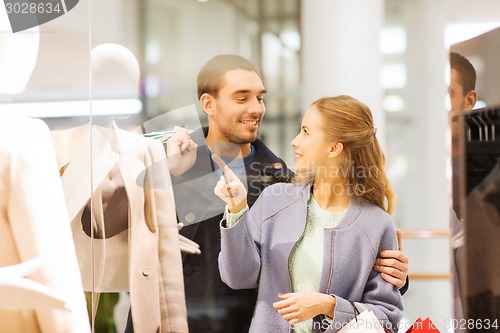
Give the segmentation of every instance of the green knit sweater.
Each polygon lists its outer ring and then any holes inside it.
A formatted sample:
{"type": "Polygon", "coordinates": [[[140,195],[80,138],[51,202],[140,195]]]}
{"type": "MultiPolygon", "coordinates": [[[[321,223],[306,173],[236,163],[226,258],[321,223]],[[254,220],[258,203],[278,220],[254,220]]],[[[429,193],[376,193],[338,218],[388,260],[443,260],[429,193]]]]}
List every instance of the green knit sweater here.
{"type": "MultiPolygon", "coordinates": [[[[308,202],[308,211],[307,222],[302,239],[298,242],[290,258],[290,270],[293,292],[305,292],[318,291],[322,273],[324,250],[324,229],[337,227],[347,211],[337,212],[330,212],[321,208],[312,195],[311,196],[308,202]]],[[[302,333],[311,333],[312,319],[294,325],[293,332],[302,333]]]]}

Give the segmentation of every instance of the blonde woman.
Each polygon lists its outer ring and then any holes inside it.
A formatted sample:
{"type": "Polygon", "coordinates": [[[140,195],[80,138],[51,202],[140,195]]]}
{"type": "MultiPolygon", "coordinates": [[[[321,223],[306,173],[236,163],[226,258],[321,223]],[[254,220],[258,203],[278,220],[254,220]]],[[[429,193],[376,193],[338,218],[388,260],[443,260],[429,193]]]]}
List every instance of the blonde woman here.
{"type": "Polygon", "coordinates": [[[219,267],[222,280],[233,289],[258,288],[258,300],[249,332],[289,332],[291,327],[294,332],[335,332],[355,317],[355,306],[360,312],[364,308],[373,311],[381,323],[391,332],[397,331],[397,324],[402,316],[403,306],[399,290],[381,277],[380,273],[373,269],[379,251],[397,249],[396,231],[390,217],[395,205],[395,197],[384,171],[385,158],[377,140],[371,112],[366,105],[349,96],[321,98],[314,102],[303,118],[300,132],[291,143],[295,150],[295,170],[297,175],[293,183],[272,185],[265,189],[251,209],[247,208],[245,188],[228,167],[223,165],[225,176],[220,179],[214,191],[229,206],[221,226],[221,251],[219,255],[219,267]]]}

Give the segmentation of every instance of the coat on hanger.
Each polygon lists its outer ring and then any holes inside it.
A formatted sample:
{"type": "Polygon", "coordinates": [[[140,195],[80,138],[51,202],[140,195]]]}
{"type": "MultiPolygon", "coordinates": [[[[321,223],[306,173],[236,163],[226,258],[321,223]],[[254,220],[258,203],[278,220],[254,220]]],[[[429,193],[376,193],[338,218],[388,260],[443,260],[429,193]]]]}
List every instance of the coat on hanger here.
{"type": "MultiPolygon", "coordinates": [[[[14,332],[47,333],[70,332],[90,332],[89,320],[71,232],[52,142],[49,130],[41,120],[21,117],[2,116],[0,123],[0,266],[4,268],[1,274],[7,274],[6,267],[35,260],[40,264],[28,278],[43,285],[49,294],[51,289],[64,300],[66,309],[36,306],[28,308],[30,300],[24,300],[24,307],[16,310],[0,308],[0,332],[10,333],[14,332]]],[[[3,293],[0,297],[6,298],[7,294],[3,293]]],[[[28,296],[24,293],[17,298],[28,296]]]]}
{"type": "MultiPolygon", "coordinates": [[[[77,128],[53,132],[59,166],[67,166],[61,178],[65,192],[79,262],[85,289],[89,291],[102,292],[130,291],[130,298],[135,332],[187,332],[186,310],[179,239],[172,189],[164,151],[161,143],[124,130],[94,126],[83,126],[77,128]],[[128,202],[128,227],[121,232],[109,238],[92,239],[83,232],[81,218],[85,207],[92,195],[94,200],[99,200],[99,189],[101,184],[116,166],[125,186],[128,202]],[[90,248],[91,241],[93,245],[94,258],[92,258],[90,248]],[[92,167],[89,161],[92,155],[92,167]],[[94,269],[94,277],[90,274],[94,269]]],[[[102,210],[96,209],[94,213],[98,222],[104,223],[102,210]]]]}

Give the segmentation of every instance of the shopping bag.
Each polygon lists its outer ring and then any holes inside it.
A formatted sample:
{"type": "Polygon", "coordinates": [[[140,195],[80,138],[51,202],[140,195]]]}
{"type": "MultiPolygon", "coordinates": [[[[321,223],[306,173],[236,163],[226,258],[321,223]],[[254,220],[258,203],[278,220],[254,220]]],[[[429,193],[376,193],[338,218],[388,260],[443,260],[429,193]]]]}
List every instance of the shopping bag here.
{"type": "Polygon", "coordinates": [[[417,319],[413,324],[406,332],[407,333],[440,333],[440,332],[432,321],[427,317],[424,321],[420,318],[417,319]]]}
{"type": "Polygon", "coordinates": [[[377,318],[373,312],[365,309],[360,313],[340,330],[339,329],[338,333],[386,333],[382,325],[377,318]]]}

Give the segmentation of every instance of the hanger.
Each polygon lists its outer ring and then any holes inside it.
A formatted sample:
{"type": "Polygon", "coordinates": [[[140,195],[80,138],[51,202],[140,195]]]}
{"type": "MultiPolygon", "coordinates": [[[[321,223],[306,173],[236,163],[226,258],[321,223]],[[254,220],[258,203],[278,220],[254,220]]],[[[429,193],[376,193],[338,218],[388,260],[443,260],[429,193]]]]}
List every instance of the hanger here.
{"type": "Polygon", "coordinates": [[[470,115],[470,119],[478,126],[479,136],[479,141],[482,142],[483,140],[482,129],[482,125],[476,120],[474,115],[470,115]]]}
{"type": "Polygon", "coordinates": [[[485,137],[485,141],[487,142],[489,141],[488,130],[488,123],[483,120],[482,115],[482,114],[486,112],[481,111],[481,112],[477,114],[477,117],[479,121],[484,127],[482,127],[484,130],[485,137]]]}
{"type": "Polygon", "coordinates": [[[486,110],[486,112],[484,114],[485,117],[491,126],[491,133],[492,141],[495,141],[496,139],[495,123],[494,122],[488,115],[491,110],[492,115],[494,114],[494,109],[490,109],[490,110],[486,110]]]}
{"type": "Polygon", "coordinates": [[[466,128],[466,140],[470,142],[471,140],[472,142],[472,132],[470,126],[467,124],[468,123],[464,121],[464,124],[466,128]]]}

